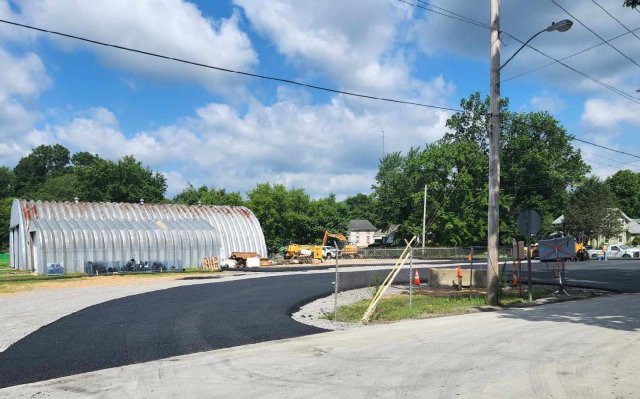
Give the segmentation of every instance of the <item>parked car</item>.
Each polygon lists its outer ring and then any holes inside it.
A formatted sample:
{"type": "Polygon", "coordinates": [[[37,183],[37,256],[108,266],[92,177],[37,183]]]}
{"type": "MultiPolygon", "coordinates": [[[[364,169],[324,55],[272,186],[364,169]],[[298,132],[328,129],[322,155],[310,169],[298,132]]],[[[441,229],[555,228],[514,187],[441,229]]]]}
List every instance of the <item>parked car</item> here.
{"type": "Polygon", "coordinates": [[[590,259],[597,259],[604,258],[604,251],[601,249],[594,248],[590,246],[586,246],[585,248],[587,251],[590,259]]]}
{"type": "Polygon", "coordinates": [[[324,259],[335,258],[337,257],[338,252],[336,248],[335,247],[327,246],[323,246],[322,249],[322,255],[324,259]]]}
{"type": "Polygon", "coordinates": [[[611,245],[607,251],[607,258],[640,258],[640,248],[633,247],[626,245],[611,245]]]}

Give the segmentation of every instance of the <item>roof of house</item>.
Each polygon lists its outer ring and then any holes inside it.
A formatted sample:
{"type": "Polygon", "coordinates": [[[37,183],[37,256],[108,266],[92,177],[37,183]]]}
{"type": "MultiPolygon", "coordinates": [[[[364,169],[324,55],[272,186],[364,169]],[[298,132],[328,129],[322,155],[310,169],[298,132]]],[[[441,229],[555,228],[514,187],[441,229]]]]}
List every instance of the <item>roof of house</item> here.
{"type": "Polygon", "coordinates": [[[349,221],[348,226],[348,230],[351,231],[371,231],[375,232],[377,230],[376,228],[372,223],[365,219],[355,219],[357,220],[353,220],[349,221]]]}
{"type": "Polygon", "coordinates": [[[635,220],[630,221],[627,226],[628,230],[628,233],[633,235],[640,234],[640,223],[638,223],[637,219],[635,220]]]}
{"type": "MultiPolygon", "coordinates": [[[[613,208],[613,210],[620,212],[621,216],[621,218],[625,220],[625,222],[630,223],[634,222],[635,221],[636,223],[640,223],[640,219],[632,219],[619,209],[617,208],[613,208]]],[[[564,223],[564,219],[565,219],[564,215],[561,215],[561,216],[555,219],[552,223],[554,225],[560,225],[564,223]]]]}

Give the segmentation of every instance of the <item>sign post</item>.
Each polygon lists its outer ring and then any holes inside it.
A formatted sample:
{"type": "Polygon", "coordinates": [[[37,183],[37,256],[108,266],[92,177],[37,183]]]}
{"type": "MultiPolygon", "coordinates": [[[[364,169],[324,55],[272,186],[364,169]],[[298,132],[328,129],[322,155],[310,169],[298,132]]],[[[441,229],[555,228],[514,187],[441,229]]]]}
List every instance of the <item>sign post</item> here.
{"type": "Polygon", "coordinates": [[[519,214],[517,223],[519,232],[527,237],[527,254],[528,276],[528,294],[530,303],[533,299],[532,292],[532,278],[531,255],[531,236],[536,234],[539,232],[541,223],[540,216],[535,210],[528,209],[519,214]]]}

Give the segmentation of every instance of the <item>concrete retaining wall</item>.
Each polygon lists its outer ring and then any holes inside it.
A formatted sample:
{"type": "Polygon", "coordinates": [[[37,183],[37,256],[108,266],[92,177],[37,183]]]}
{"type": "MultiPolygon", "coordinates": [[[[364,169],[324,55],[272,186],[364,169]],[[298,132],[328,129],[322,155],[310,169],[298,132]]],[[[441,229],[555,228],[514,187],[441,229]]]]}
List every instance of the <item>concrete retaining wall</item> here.
{"type": "MultiPolygon", "coordinates": [[[[449,287],[457,285],[458,280],[457,277],[457,268],[429,268],[428,285],[435,287],[449,287]]],[[[486,287],[487,283],[487,274],[486,270],[477,270],[473,269],[473,287],[486,287]]],[[[463,287],[469,287],[471,280],[471,270],[462,269],[462,283],[463,287]]]]}

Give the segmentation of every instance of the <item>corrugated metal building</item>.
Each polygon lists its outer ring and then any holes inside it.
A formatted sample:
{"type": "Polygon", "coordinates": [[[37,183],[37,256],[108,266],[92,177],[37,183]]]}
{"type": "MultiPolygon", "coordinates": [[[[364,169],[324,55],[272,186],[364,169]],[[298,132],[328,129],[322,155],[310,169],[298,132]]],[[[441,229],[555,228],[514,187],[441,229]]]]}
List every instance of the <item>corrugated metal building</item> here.
{"type": "Polygon", "coordinates": [[[265,240],[259,221],[247,207],[195,205],[62,202],[13,200],[10,222],[10,265],[18,269],[46,273],[97,272],[179,270],[186,267],[199,267],[204,257],[215,257],[226,260],[234,251],[255,252],[262,256],[267,256],[265,240]]]}

